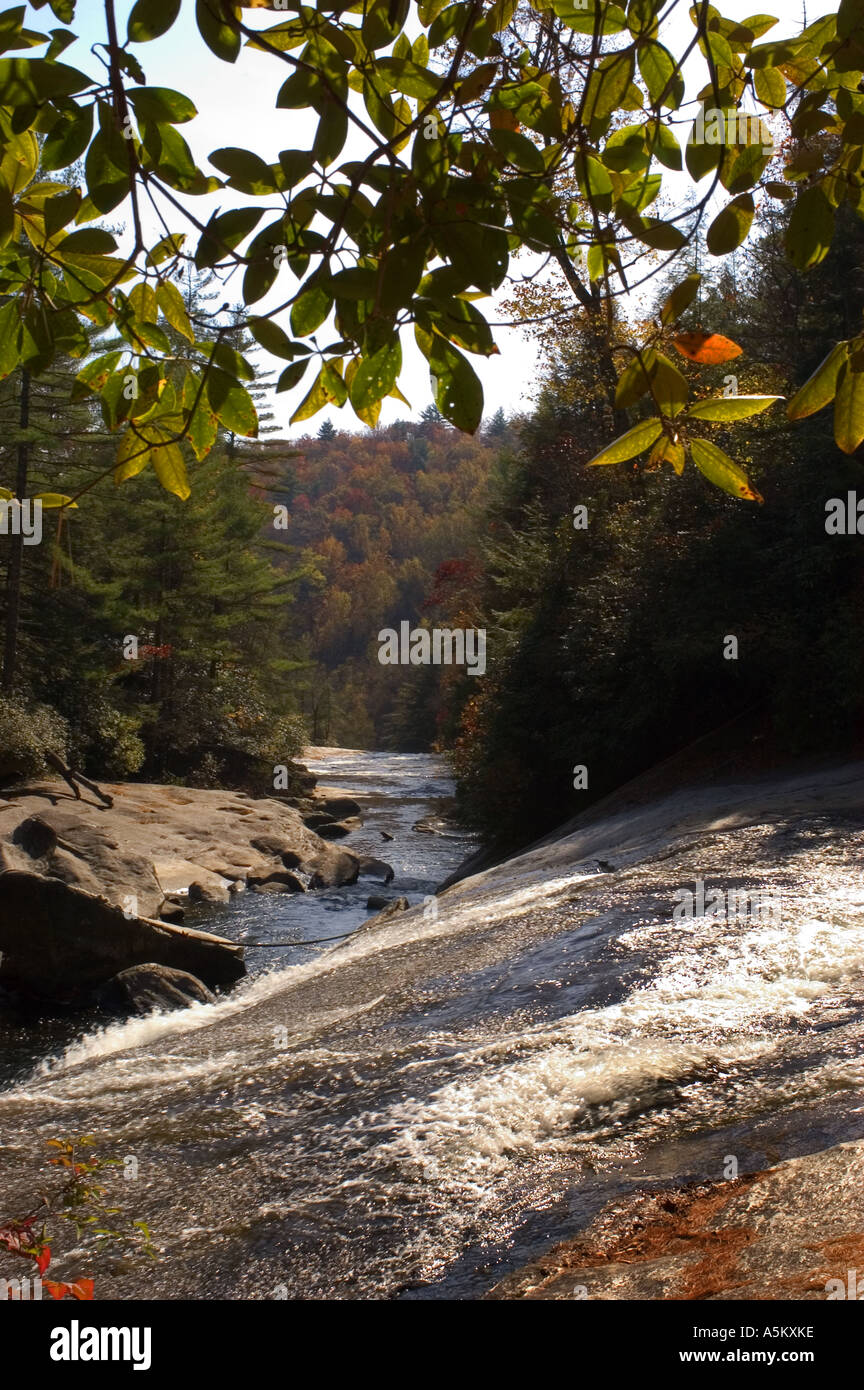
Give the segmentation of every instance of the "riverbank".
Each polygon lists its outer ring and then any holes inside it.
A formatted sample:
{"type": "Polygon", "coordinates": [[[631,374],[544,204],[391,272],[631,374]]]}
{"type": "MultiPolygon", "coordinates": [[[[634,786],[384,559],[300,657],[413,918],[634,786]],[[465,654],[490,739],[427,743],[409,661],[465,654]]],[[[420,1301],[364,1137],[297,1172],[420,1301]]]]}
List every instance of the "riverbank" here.
{"type": "Polygon", "coordinates": [[[243,974],[241,948],[216,936],[179,926],[189,911],[226,903],[238,892],[296,893],[358,879],[361,858],[322,839],[306,822],[325,830],[334,824],[332,813],[359,810],[353,803],[319,798],[315,815],[273,798],[255,799],[245,793],[143,784],[109,784],[103,788],[110,804],[86,791],[79,800],[59,781],[36,781],[5,790],[0,809],[0,984],[29,996],[62,1004],[86,1003],[121,970],[146,964],[184,970],[211,986],[226,986],[243,974]]]}
{"type": "MultiPolygon", "coordinates": [[[[770,1192],[801,1221],[782,1228],[803,1275],[844,1278],[855,1225],[856,1158],[842,1193],[837,1157],[864,1140],[860,1095],[864,1081],[864,766],[858,764],[687,790],[607,816],[353,934],[304,963],[269,969],[216,1003],[134,1021],[89,1034],[0,1095],[0,1182],[14,1211],[44,1182],[42,1142],[63,1130],[94,1135],[98,1151],[139,1157],[134,1211],[153,1231],[157,1260],[99,1266],[99,1298],[481,1298],[497,1287],[511,1298],[556,1279],[557,1253],[538,1281],[532,1267],[571,1242],[588,1242],[563,1272],[593,1269],[591,1297],[629,1297],[639,1276],[649,1297],[758,1296],[756,1270],[730,1263],[730,1248],[769,1251],[778,1216],[770,1192]],[[723,912],[674,913],[699,882],[722,892],[723,912]],[[752,909],[762,892],[782,905],[776,917],[752,909]],[[744,912],[729,909],[733,889],[747,893],[744,912]],[[650,1224],[678,1222],[655,1240],[650,1224]],[[669,1271],[650,1270],[649,1247],[669,1271]]],[[[359,767],[389,806],[381,762],[359,767]]],[[[57,1246],[58,1273],[76,1273],[76,1257],[57,1246]]],[[[391,774],[409,788],[412,764],[405,758],[391,774]]],[[[417,762],[413,787],[428,785],[428,763],[417,762]]],[[[823,1297],[803,1281],[788,1296],[823,1297]]],[[[400,813],[408,831],[416,818],[416,800],[400,813]]],[[[382,809],[380,827],[395,827],[396,811],[382,809]]],[[[417,833],[407,846],[448,842],[417,833]]],[[[768,1279],[761,1297],[786,1297],[768,1279]]]]}

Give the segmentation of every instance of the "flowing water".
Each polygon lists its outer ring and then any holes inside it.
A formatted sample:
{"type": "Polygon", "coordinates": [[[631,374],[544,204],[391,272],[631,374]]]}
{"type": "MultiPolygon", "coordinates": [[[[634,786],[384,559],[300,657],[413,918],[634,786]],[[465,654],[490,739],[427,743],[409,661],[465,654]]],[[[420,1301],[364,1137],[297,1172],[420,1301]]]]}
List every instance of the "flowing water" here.
{"type": "MultiPolygon", "coordinates": [[[[0,1094],[0,1179],[6,1200],[22,1207],[39,1180],[39,1144],[55,1134],[91,1132],[102,1150],[137,1157],[139,1177],[119,1197],[153,1228],[160,1258],[107,1265],[98,1273],[100,1298],[477,1297],[505,1272],[582,1227],[604,1203],[638,1184],[721,1176],[731,1155],[743,1171],[864,1134],[864,768],[856,766],[758,786],[686,792],[652,806],[624,811],[352,937],[301,963],[278,964],[215,1005],[121,1024],[81,1039],[57,1059],[0,1094]],[[748,890],[745,908],[683,917],[675,905],[699,878],[721,891],[748,890]]],[[[392,792],[375,813],[399,829],[391,860],[424,900],[431,853],[446,873],[447,841],[405,832],[423,798],[442,789],[427,760],[402,758],[392,769],[392,792]]],[[[385,762],[367,755],[318,769],[324,782],[384,795],[385,762]]],[[[235,924],[249,935],[286,929],[263,916],[235,924]]],[[[348,907],[315,908],[336,929],[348,907]]],[[[379,825],[371,814],[362,833],[373,838],[379,825]]],[[[259,912],[252,898],[236,911],[259,912]]]]}

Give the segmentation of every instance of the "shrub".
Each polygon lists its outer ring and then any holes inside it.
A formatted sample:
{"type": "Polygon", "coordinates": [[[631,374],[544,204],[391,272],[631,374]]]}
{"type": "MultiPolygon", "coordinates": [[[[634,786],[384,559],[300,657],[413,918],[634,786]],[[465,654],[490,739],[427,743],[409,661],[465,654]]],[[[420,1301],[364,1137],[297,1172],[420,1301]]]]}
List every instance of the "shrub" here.
{"type": "Polygon", "coordinates": [[[65,719],[49,706],[35,704],[28,705],[10,697],[0,696],[0,779],[26,778],[45,774],[47,769],[44,759],[45,750],[50,750],[66,758],[69,744],[69,728],[65,719]]]}

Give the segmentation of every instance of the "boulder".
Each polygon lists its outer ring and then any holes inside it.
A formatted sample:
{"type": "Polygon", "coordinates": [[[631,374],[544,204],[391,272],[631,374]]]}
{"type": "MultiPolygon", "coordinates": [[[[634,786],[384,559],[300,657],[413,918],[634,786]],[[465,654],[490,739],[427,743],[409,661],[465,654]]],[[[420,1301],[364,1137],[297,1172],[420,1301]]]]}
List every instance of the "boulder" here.
{"type": "Polygon", "coordinates": [[[281,858],[284,852],[289,849],[284,838],[270,834],[264,834],[250,840],[251,847],[266,856],[274,858],[281,858]]]}
{"type": "Polygon", "coordinates": [[[272,891],[281,891],[295,893],[302,893],[306,891],[306,887],[302,880],[295,874],[287,870],[278,870],[268,874],[259,876],[250,876],[247,881],[247,886],[254,891],[261,891],[265,889],[272,891]]]}
{"type": "Polygon", "coordinates": [[[362,809],[359,803],[352,798],[345,796],[319,795],[316,799],[322,810],[327,813],[330,818],[336,820],[341,820],[347,817],[362,817],[362,809]]]}
{"type": "Polygon", "coordinates": [[[71,887],[59,880],[9,870],[0,876],[0,983],[25,994],[58,1002],[77,1003],[124,969],[138,964],[159,964],[194,974],[212,988],[230,985],[245,974],[242,947],[220,937],[163,922],[132,916],[102,898],[71,887]]]}
{"type": "MultiPolygon", "coordinates": [[[[48,807],[21,821],[11,833],[9,844],[10,855],[4,856],[4,868],[18,869],[60,880],[69,885],[97,895],[103,894],[111,900],[144,916],[156,915],[165,896],[151,861],[136,853],[120,853],[117,840],[101,824],[62,807],[48,807]]],[[[96,808],[88,808],[90,815],[100,816],[96,808]]]]}
{"type": "Polygon", "coordinates": [[[188,892],[189,903],[211,905],[224,904],[228,902],[230,897],[227,886],[223,886],[212,882],[201,882],[196,880],[189,885],[188,892]]]}
{"type": "Polygon", "coordinates": [[[310,857],[302,865],[303,871],[310,875],[309,889],[337,887],[356,883],[359,873],[359,859],[348,851],[326,850],[310,857]]]}
{"type": "Polygon", "coordinates": [[[379,895],[372,895],[367,899],[366,906],[367,910],[377,911],[388,907],[396,900],[391,898],[379,895]]]}
{"type": "Polygon", "coordinates": [[[396,873],[392,866],[377,858],[370,856],[360,857],[359,868],[359,877],[365,877],[379,879],[388,885],[393,879],[396,873]]]}
{"type": "Polygon", "coordinates": [[[333,816],[324,811],[314,810],[303,813],[303,821],[307,828],[318,831],[320,827],[329,826],[335,823],[333,816]]]}
{"type": "Polygon", "coordinates": [[[330,840],[343,838],[351,833],[352,827],[342,822],[332,821],[325,824],[322,824],[315,827],[317,832],[323,839],[330,840]]]}
{"type": "Polygon", "coordinates": [[[195,976],[187,972],[152,963],[130,967],[118,973],[98,991],[97,1001],[105,1010],[122,1015],[142,1015],[176,1008],[189,1007],[196,1003],[211,1004],[216,1002],[214,994],[195,976]]]}

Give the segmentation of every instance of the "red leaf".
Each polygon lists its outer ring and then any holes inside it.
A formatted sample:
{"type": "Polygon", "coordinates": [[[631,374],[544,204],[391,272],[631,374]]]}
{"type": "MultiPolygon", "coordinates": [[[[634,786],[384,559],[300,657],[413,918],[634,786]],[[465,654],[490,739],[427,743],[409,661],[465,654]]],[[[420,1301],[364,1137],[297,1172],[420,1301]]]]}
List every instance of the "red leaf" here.
{"type": "Polygon", "coordinates": [[[44,1281],[42,1287],[56,1300],[61,1300],[68,1296],[79,1301],[92,1301],[94,1297],[94,1281],[90,1279],[82,1279],[73,1284],[58,1282],[48,1280],[44,1281]]]}

